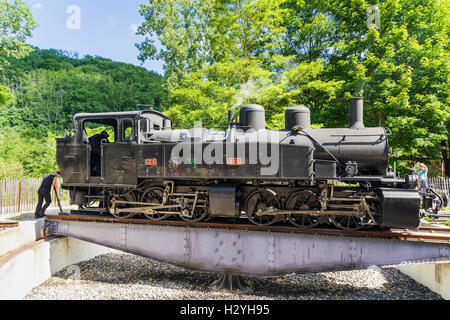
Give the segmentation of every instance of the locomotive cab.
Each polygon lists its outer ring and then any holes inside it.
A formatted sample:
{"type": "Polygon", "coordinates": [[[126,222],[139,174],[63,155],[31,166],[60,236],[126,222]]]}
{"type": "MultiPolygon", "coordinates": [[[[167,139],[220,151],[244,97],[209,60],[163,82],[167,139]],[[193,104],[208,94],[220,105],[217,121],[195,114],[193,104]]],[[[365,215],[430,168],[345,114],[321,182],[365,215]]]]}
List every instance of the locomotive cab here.
{"type": "Polygon", "coordinates": [[[136,163],[136,145],[141,143],[155,132],[170,129],[171,125],[170,119],[164,115],[154,110],[147,110],[143,111],[89,114],[78,114],[74,116],[75,135],[67,138],[57,139],[57,160],[60,168],[63,173],[64,185],[69,186],[78,186],[86,184],[126,186],[135,186],[137,182],[136,163]],[[110,137],[101,139],[100,146],[94,146],[91,138],[105,130],[110,137]]]}

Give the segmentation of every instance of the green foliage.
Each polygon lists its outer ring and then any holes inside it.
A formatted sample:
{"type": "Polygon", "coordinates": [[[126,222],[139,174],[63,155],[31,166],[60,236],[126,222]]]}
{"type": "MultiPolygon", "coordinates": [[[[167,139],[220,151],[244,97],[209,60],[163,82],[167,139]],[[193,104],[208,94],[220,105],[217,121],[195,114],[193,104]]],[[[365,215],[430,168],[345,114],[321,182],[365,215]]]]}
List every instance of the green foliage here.
{"type": "MultiPolygon", "coordinates": [[[[38,176],[50,172],[56,168],[55,137],[67,135],[73,128],[73,116],[77,113],[91,113],[136,110],[136,104],[150,104],[161,111],[165,107],[166,95],[163,85],[163,78],[157,74],[129,64],[115,62],[98,57],[86,57],[80,60],[76,53],[53,50],[40,50],[35,47],[33,52],[27,57],[22,59],[8,58],[8,65],[3,71],[2,85],[0,85],[0,126],[1,138],[0,154],[1,176],[21,175],[38,176]],[[14,88],[14,96],[11,92],[10,88],[14,88]]],[[[91,129],[90,136],[99,133],[106,128],[91,129]]],[[[114,139],[114,131],[106,127],[112,139],[114,139]]]]}
{"type": "MultiPolygon", "coordinates": [[[[31,31],[36,25],[28,7],[22,0],[14,0],[13,2],[8,0],[0,0],[0,72],[3,71],[8,62],[7,59],[12,57],[19,58],[25,57],[32,50],[25,42],[26,38],[31,35],[31,31]]],[[[0,106],[4,105],[7,103],[12,102],[13,96],[10,89],[0,84],[0,106]]]]}
{"type": "Polygon", "coordinates": [[[267,109],[267,124],[269,128],[283,128],[283,109],[295,104],[304,104],[311,108],[313,124],[326,127],[342,127],[347,125],[347,105],[332,99],[362,96],[366,99],[365,106],[366,126],[384,126],[393,129],[390,143],[394,150],[392,161],[400,161],[400,172],[405,173],[410,161],[444,158],[447,172],[450,176],[450,166],[449,47],[450,7],[448,1],[418,0],[388,0],[379,4],[373,0],[314,0],[308,1],[286,0],[269,1],[261,0],[179,0],[157,1],[140,6],[145,21],[139,29],[139,34],[147,36],[147,40],[137,45],[141,53],[140,59],[163,59],[166,63],[170,107],[168,111],[178,125],[187,126],[200,119],[208,125],[223,125],[226,121],[226,110],[233,106],[235,110],[244,103],[260,103],[267,109]],[[370,23],[368,13],[374,4],[380,8],[380,29],[370,23]],[[153,43],[156,36],[165,47],[159,54],[153,43]]]}
{"type": "Polygon", "coordinates": [[[286,10],[281,7],[285,0],[167,0],[155,0],[141,5],[140,12],[146,21],[138,28],[138,34],[145,36],[145,41],[136,45],[140,51],[139,59],[143,61],[161,59],[166,62],[166,75],[168,88],[172,89],[177,86],[184,76],[190,73],[200,72],[217,62],[241,60],[247,61],[252,57],[257,57],[262,60],[266,54],[266,50],[279,49],[283,41],[282,37],[284,33],[283,15],[286,10]],[[158,53],[154,41],[156,36],[164,47],[158,53]]]}
{"type": "Polygon", "coordinates": [[[88,56],[82,59],[77,59],[77,54],[54,50],[40,50],[36,48],[26,59],[9,59],[10,67],[6,68],[2,82],[9,87],[14,87],[15,97],[15,102],[0,107],[0,118],[5,120],[11,126],[18,126],[24,128],[32,127],[44,132],[51,129],[55,132],[62,132],[73,127],[72,117],[77,113],[91,113],[136,110],[136,104],[152,104],[158,111],[165,108],[166,95],[163,85],[163,78],[157,74],[133,65],[116,62],[98,57],[94,58],[88,56]]]}
{"type": "Polygon", "coordinates": [[[115,135],[114,128],[110,126],[106,127],[101,125],[99,126],[89,128],[88,126],[85,126],[86,132],[89,138],[95,135],[100,134],[104,131],[106,131],[107,132],[109,136],[108,140],[111,142],[115,141],[115,135]]]}
{"type": "MultiPolygon", "coordinates": [[[[139,67],[91,56],[80,58],[77,53],[33,48],[31,55],[25,41],[36,24],[23,0],[0,0],[0,124],[3,141],[0,162],[4,175],[13,172],[32,175],[52,169],[55,163],[48,159],[54,154],[50,131],[61,135],[73,126],[72,118],[75,113],[135,110],[138,103],[151,104],[174,119],[175,126],[191,127],[196,120],[207,126],[224,126],[227,121],[227,111],[249,103],[259,103],[267,109],[267,128],[284,128],[284,110],[293,105],[303,104],[310,108],[314,127],[347,127],[347,105],[333,98],[365,97],[365,126],[383,126],[391,128],[390,144],[394,151],[392,161],[398,161],[400,173],[405,173],[410,161],[444,158],[448,176],[450,172],[449,42],[450,8],[448,0],[389,0],[379,3],[374,0],[271,0],[153,0],[141,6],[140,11],[145,20],[137,32],[146,38],[138,45],[141,61],[161,59],[167,64],[165,78],[139,67]],[[373,5],[379,5],[381,23],[379,29],[368,23],[368,9],[373,5]],[[154,42],[157,37],[163,48],[158,51],[154,42]],[[20,154],[30,157],[29,163],[21,159],[20,154]],[[43,152],[44,145],[53,151],[43,152]],[[4,127],[15,127],[10,132],[4,127]]],[[[101,127],[91,128],[90,135],[101,132],[101,127]]]]}
{"type": "Polygon", "coordinates": [[[185,72],[194,72],[202,68],[204,64],[210,63],[213,58],[208,55],[211,51],[210,44],[207,39],[215,33],[213,29],[209,27],[210,23],[209,11],[211,12],[211,3],[207,1],[190,0],[182,1],[155,0],[141,5],[140,12],[146,19],[144,23],[138,28],[138,34],[145,35],[145,40],[137,46],[140,51],[139,59],[143,61],[150,59],[154,60],[159,59],[163,59],[166,63],[166,76],[168,85],[170,88],[174,86],[185,72]],[[158,52],[153,40],[156,35],[163,46],[164,47],[158,52]]]}
{"type": "MultiPolygon", "coordinates": [[[[321,101],[336,98],[336,93],[342,82],[336,81],[324,81],[319,78],[323,75],[324,68],[320,61],[308,63],[291,64],[285,71],[277,72],[262,68],[258,60],[241,59],[234,62],[219,62],[201,71],[190,73],[171,91],[170,102],[171,106],[166,112],[178,126],[190,126],[195,121],[202,121],[203,125],[210,126],[224,126],[227,122],[227,111],[232,107],[236,112],[241,105],[252,103],[257,103],[266,106],[266,120],[268,128],[279,129],[284,128],[284,110],[291,105],[304,104],[311,108],[312,112],[320,115],[323,110],[321,101]]],[[[282,57],[274,57],[277,61],[270,70],[275,70],[282,57]]]]}
{"type": "Polygon", "coordinates": [[[30,53],[31,49],[25,42],[26,38],[31,36],[31,31],[37,26],[27,4],[22,0],[1,0],[0,3],[0,72],[7,63],[7,57],[23,58],[30,53]]]}
{"type": "MultiPolygon", "coordinates": [[[[367,2],[336,1],[326,10],[340,21],[354,21],[356,25],[344,23],[336,24],[336,34],[340,40],[335,54],[330,55],[329,74],[345,81],[341,96],[361,95],[368,99],[366,103],[366,124],[374,126],[382,125],[391,128],[393,133],[389,142],[394,150],[393,159],[439,159],[443,156],[449,162],[448,147],[442,143],[449,140],[450,115],[449,100],[449,63],[450,57],[448,49],[449,6],[447,1],[437,1],[419,0],[414,1],[394,0],[380,3],[381,30],[366,27],[367,22],[364,18],[364,13],[371,4],[367,2]]],[[[402,167],[408,166],[403,162],[402,167]]]]}
{"type": "Polygon", "coordinates": [[[15,176],[24,176],[38,177],[53,171],[56,167],[56,136],[51,133],[45,136],[39,136],[39,133],[32,129],[24,130],[17,128],[2,128],[0,135],[0,178],[15,176]]]}
{"type": "MultiPolygon", "coordinates": [[[[163,77],[146,69],[129,64],[116,62],[98,57],[87,56],[81,59],[77,53],[55,50],[41,50],[27,46],[26,41],[36,24],[26,3],[22,0],[0,0],[0,176],[39,176],[56,169],[56,135],[66,135],[73,126],[72,120],[75,113],[86,113],[136,110],[136,104],[152,104],[155,109],[162,110],[166,107],[166,93],[163,87],[163,77]]],[[[114,140],[114,133],[110,133],[114,140]]]]}
{"type": "Polygon", "coordinates": [[[13,101],[13,95],[7,86],[0,85],[0,106],[13,101]]]}

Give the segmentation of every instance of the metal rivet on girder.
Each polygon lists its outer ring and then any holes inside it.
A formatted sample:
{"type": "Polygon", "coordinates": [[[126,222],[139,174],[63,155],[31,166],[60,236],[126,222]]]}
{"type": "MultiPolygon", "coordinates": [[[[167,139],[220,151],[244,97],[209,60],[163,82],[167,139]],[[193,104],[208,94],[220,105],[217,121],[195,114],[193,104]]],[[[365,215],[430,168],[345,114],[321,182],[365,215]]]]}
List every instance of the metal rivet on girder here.
{"type": "Polygon", "coordinates": [[[448,248],[446,247],[441,247],[440,250],[440,257],[443,258],[447,258],[449,257],[448,252],[448,248]]]}

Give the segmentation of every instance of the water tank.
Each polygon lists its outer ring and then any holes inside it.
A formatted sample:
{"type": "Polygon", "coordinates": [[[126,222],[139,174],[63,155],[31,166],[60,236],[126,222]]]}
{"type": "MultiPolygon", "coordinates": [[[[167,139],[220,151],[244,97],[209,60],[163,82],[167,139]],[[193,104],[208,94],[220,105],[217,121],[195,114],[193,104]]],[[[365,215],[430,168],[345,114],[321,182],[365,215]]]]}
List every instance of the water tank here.
{"type": "Polygon", "coordinates": [[[304,129],[309,129],[311,126],[311,120],[310,111],[307,107],[302,105],[303,106],[296,106],[286,109],[285,116],[285,129],[288,130],[292,130],[293,127],[298,126],[302,127],[304,129]]]}
{"type": "Polygon", "coordinates": [[[265,129],[265,110],[262,106],[253,104],[244,106],[240,109],[240,126],[245,130],[252,128],[257,131],[260,130],[265,129]]]}

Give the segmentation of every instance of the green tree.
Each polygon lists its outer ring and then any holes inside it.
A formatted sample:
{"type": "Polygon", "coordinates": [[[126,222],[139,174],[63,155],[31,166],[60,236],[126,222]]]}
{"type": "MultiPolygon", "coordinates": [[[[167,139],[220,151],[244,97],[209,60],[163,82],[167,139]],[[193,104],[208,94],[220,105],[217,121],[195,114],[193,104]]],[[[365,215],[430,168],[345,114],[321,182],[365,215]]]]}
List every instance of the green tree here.
{"type": "MultiPolygon", "coordinates": [[[[184,77],[180,84],[171,91],[170,101],[171,106],[166,112],[178,126],[192,126],[194,121],[202,121],[203,125],[210,126],[224,126],[227,122],[227,111],[231,108],[237,111],[239,107],[245,104],[254,103],[266,106],[266,121],[269,128],[279,129],[284,128],[284,111],[288,106],[304,104],[317,114],[323,111],[321,101],[333,99],[343,82],[336,81],[324,81],[319,78],[323,75],[324,67],[320,62],[292,64],[284,70],[279,72],[271,71],[261,67],[256,60],[251,60],[252,65],[245,58],[234,62],[219,62],[201,71],[191,73],[184,77]]],[[[281,65],[286,65],[292,59],[274,55],[274,61],[270,68],[275,70],[281,65]]]]}
{"type": "MultiPolygon", "coordinates": [[[[0,72],[2,72],[8,61],[7,58],[11,57],[20,58],[24,57],[32,50],[25,42],[27,37],[31,36],[32,29],[35,28],[36,24],[27,5],[21,0],[14,0],[14,2],[7,0],[0,0],[0,72]]],[[[0,106],[11,100],[11,94],[9,90],[3,86],[0,85],[0,106]]]]}
{"type": "Polygon", "coordinates": [[[55,135],[51,133],[42,137],[33,129],[3,128],[0,134],[0,177],[22,176],[23,175],[27,176],[38,177],[50,172],[56,168],[56,146],[55,135]]]}
{"type": "Polygon", "coordinates": [[[222,59],[242,59],[249,60],[256,58],[262,62],[264,62],[273,55],[279,53],[285,45],[286,25],[286,20],[288,16],[288,10],[284,7],[286,0],[274,0],[270,1],[262,0],[220,0],[215,2],[215,13],[212,22],[217,30],[220,30],[221,46],[215,49],[227,50],[228,55],[222,55],[222,59]]]}
{"type": "Polygon", "coordinates": [[[77,113],[88,113],[135,110],[137,104],[152,104],[158,111],[166,107],[166,93],[163,87],[164,78],[146,69],[129,64],[116,62],[98,57],[89,57],[79,58],[77,54],[59,50],[41,50],[34,47],[33,52],[24,58],[7,57],[8,63],[3,70],[0,85],[1,98],[0,105],[0,176],[40,176],[55,169],[56,153],[55,137],[68,135],[73,127],[73,116],[77,113]]]}
{"type": "Polygon", "coordinates": [[[212,1],[190,0],[153,0],[146,4],[142,4],[140,8],[140,14],[145,17],[145,21],[138,29],[138,34],[145,36],[145,40],[141,43],[136,45],[140,52],[139,57],[140,61],[162,59],[166,62],[166,79],[169,88],[173,88],[180,79],[182,75],[188,72],[195,72],[204,66],[213,62],[214,58],[211,54],[211,38],[215,37],[216,30],[212,27],[210,14],[212,6],[212,1]],[[155,40],[156,36],[163,47],[158,53],[155,44],[155,40]]]}
{"type": "Polygon", "coordinates": [[[31,48],[26,43],[26,38],[31,36],[31,31],[37,26],[27,4],[22,0],[16,0],[12,1],[8,0],[1,0],[0,3],[0,71],[7,62],[6,58],[10,57],[23,58],[31,52],[31,48]]]}
{"type": "MultiPolygon", "coordinates": [[[[255,58],[262,60],[273,52],[281,49],[285,28],[283,22],[286,10],[281,7],[285,0],[191,0],[157,0],[141,5],[140,13],[145,19],[144,23],[138,28],[138,34],[145,36],[145,41],[136,45],[140,51],[139,59],[143,61],[161,59],[165,61],[167,86],[169,90],[177,86],[185,74],[201,71],[217,62],[241,60],[244,68],[253,66],[251,60],[255,58]],[[158,52],[155,43],[157,37],[163,48],[158,52]]],[[[247,82],[248,78],[241,83],[247,82]]]]}
{"type": "Polygon", "coordinates": [[[12,102],[13,98],[13,95],[7,86],[0,85],[0,105],[7,104],[5,103],[12,102]]]}
{"type": "Polygon", "coordinates": [[[81,59],[71,58],[77,54],[55,50],[40,50],[36,48],[31,54],[23,59],[9,58],[9,66],[5,68],[2,82],[8,87],[14,88],[15,98],[6,106],[0,106],[0,117],[4,125],[38,128],[42,134],[46,134],[49,129],[55,132],[62,132],[73,127],[73,116],[77,113],[90,113],[135,110],[137,104],[150,104],[158,110],[164,110],[166,101],[166,93],[163,87],[164,78],[159,75],[146,69],[129,64],[116,62],[98,57],[86,57],[81,59]]]}
{"type": "Polygon", "coordinates": [[[365,97],[366,126],[384,126],[392,128],[391,145],[394,149],[393,161],[437,159],[443,158],[446,164],[446,173],[450,176],[449,125],[450,120],[449,99],[449,0],[389,0],[379,3],[374,0],[278,1],[250,0],[211,0],[207,2],[172,0],[167,2],[142,6],[141,12],[146,20],[140,29],[140,33],[161,41],[164,54],[156,55],[155,47],[145,47],[148,43],[144,42],[141,47],[141,58],[159,58],[167,62],[167,70],[170,108],[168,112],[183,125],[192,120],[204,120],[211,126],[225,123],[227,109],[248,102],[262,103],[266,108],[268,127],[282,127],[283,109],[291,105],[302,103],[311,108],[314,122],[317,126],[336,127],[347,126],[345,103],[333,101],[334,97],[348,98],[358,96],[365,97]],[[378,6],[380,15],[380,27],[370,23],[369,12],[378,6]],[[198,53],[205,47],[208,59],[198,53]],[[182,66],[174,72],[173,65],[182,66]],[[180,34],[188,38],[176,39],[180,34]],[[196,49],[189,52],[194,43],[196,49]],[[202,33],[196,29],[208,30],[202,33]]]}
{"type": "Polygon", "coordinates": [[[381,21],[380,29],[368,26],[367,11],[370,5],[376,5],[371,1],[337,1],[330,1],[327,13],[335,22],[333,39],[336,43],[329,58],[328,68],[330,77],[345,81],[340,96],[362,96],[366,97],[366,117],[368,125],[383,125],[391,128],[393,132],[390,142],[394,150],[393,160],[439,159],[443,157],[446,162],[447,175],[450,175],[450,167],[448,154],[449,124],[450,113],[449,104],[449,21],[449,4],[447,0],[441,1],[419,0],[410,1],[402,0],[389,0],[379,4],[381,21]]]}

